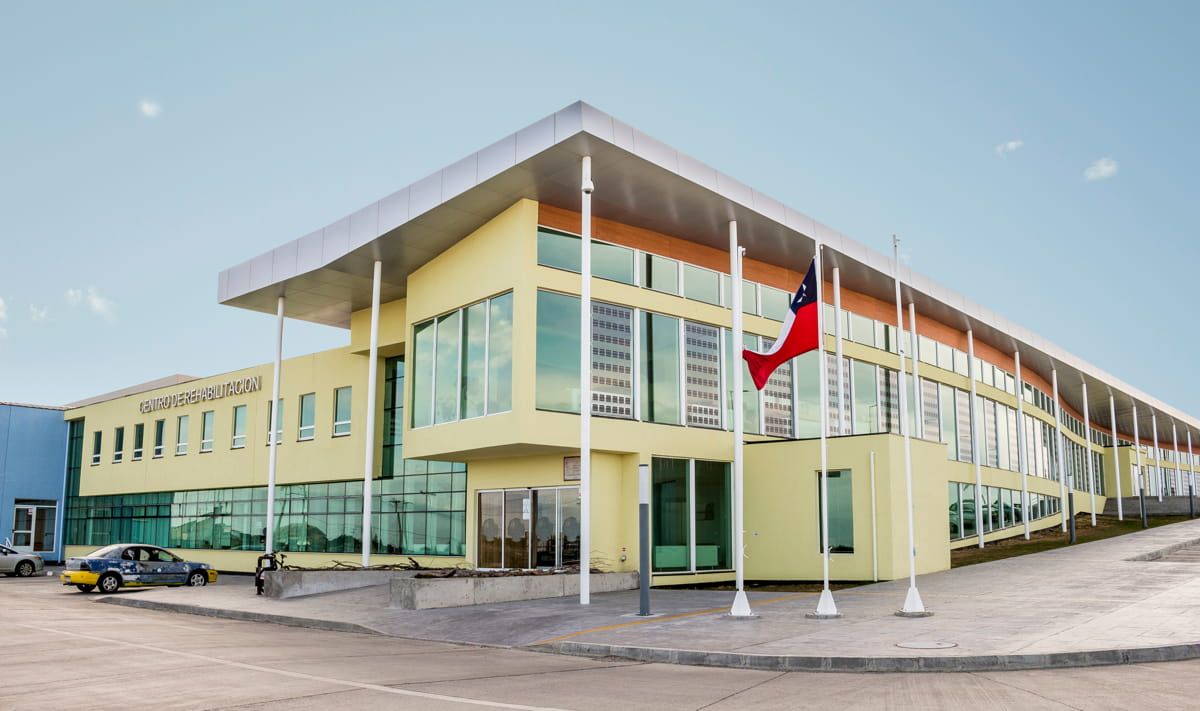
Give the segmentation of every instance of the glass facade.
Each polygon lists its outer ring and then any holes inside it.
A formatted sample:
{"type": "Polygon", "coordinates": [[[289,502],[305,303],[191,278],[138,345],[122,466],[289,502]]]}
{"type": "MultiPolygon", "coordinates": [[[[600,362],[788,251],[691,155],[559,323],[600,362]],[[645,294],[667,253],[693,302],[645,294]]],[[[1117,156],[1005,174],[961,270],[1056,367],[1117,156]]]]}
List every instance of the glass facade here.
{"type": "Polygon", "coordinates": [[[539,290],[537,296],[536,357],[536,408],[546,410],[578,413],[580,400],[579,366],[580,358],[580,301],[578,297],[547,291],[539,290]]]}
{"type": "Polygon", "coordinates": [[[652,462],[651,517],[652,551],[652,569],[658,573],[727,570],[732,566],[732,535],[730,467],[728,463],[654,457],[652,462]]]}
{"type": "Polygon", "coordinates": [[[693,426],[717,428],[722,427],[721,412],[721,330],[713,326],[687,321],[685,325],[685,365],[687,424],[693,426]]]}
{"type": "Polygon", "coordinates": [[[633,385],[633,311],[628,308],[592,301],[592,349],[591,364],[592,412],[597,415],[629,419],[634,418],[633,385]]]}
{"type": "Polygon", "coordinates": [[[640,322],[641,420],[665,424],[681,424],[680,401],[680,319],[649,312],[640,312],[640,322]]]}
{"type": "MultiPolygon", "coordinates": [[[[847,470],[829,470],[827,474],[827,495],[829,503],[828,526],[830,553],[854,553],[854,529],[853,512],[852,473],[847,470]]],[[[818,512],[817,524],[819,546],[823,544],[824,539],[821,521],[822,498],[820,494],[821,479],[820,472],[816,473],[818,512]]]]}
{"type": "Polygon", "coordinates": [[[975,484],[948,482],[948,505],[949,537],[951,541],[977,536],[980,529],[986,533],[1024,524],[1026,514],[1031,522],[1061,512],[1060,498],[1029,492],[1029,512],[1024,511],[1021,491],[984,485],[980,494],[980,515],[976,516],[975,484]]]}

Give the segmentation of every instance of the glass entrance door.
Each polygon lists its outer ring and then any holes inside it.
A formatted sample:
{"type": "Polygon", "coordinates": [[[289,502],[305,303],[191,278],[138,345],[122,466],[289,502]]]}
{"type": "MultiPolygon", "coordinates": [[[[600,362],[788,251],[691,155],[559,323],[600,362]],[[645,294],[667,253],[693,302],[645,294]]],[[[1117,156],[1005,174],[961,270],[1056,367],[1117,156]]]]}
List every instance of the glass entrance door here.
{"type": "Polygon", "coordinates": [[[22,552],[53,552],[55,548],[56,504],[42,505],[19,503],[14,508],[12,539],[13,548],[22,552]]]}
{"type": "Polygon", "coordinates": [[[484,491],[478,493],[477,564],[479,568],[557,568],[578,563],[580,546],[579,487],[547,487],[484,491]]]}

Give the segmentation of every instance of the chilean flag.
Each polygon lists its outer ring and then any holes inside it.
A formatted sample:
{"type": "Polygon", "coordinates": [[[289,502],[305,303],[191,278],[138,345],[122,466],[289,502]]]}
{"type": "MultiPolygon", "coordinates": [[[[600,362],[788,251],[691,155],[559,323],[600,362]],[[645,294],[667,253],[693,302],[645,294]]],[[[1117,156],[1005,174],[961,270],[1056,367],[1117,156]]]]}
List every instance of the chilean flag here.
{"type": "Polygon", "coordinates": [[[819,311],[820,305],[817,301],[817,286],[814,261],[789,306],[789,311],[779,336],[770,350],[762,354],[746,349],[742,353],[756,388],[761,391],[771,375],[779,366],[793,358],[815,349],[820,346],[819,311]]]}

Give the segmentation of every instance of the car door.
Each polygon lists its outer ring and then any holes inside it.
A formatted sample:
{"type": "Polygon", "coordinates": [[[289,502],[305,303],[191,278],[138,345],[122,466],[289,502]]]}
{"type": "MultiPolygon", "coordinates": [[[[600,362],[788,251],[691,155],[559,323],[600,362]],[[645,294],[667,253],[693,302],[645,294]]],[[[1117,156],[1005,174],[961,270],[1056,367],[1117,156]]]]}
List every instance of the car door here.
{"type": "Polygon", "coordinates": [[[168,551],[160,548],[148,548],[151,560],[150,564],[154,569],[154,584],[182,584],[186,581],[187,571],[187,563],[168,551]]]}
{"type": "Polygon", "coordinates": [[[132,585],[143,585],[150,584],[153,577],[146,564],[148,554],[145,548],[140,546],[130,546],[121,551],[118,568],[124,583],[132,585]]]}
{"type": "Polygon", "coordinates": [[[0,544],[0,574],[14,573],[17,560],[19,556],[15,551],[0,544]]]}

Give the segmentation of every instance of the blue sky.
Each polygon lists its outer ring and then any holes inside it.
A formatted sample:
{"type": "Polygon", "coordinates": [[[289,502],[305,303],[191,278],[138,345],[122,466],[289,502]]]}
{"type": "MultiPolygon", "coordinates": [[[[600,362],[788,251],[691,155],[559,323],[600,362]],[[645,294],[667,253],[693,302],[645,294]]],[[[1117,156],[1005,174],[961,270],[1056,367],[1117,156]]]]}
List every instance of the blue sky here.
{"type": "MultiPolygon", "coordinates": [[[[216,304],[218,271],[330,222],[580,98],[882,252],[898,232],[913,267],[1190,414],[1200,414],[1200,378],[1193,377],[1197,338],[1189,323],[1200,264],[1196,126],[1200,125],[1199,5],[1182,3],[704,3],[342,3],[238,3],[3,4],[0,13],[0,400],[61,403],[176,372],[204,375],[271,360],[273,318],[216,304]]],[[[289,321],[285,351],[298,354],[343,344],[344,331],[289,321]]]]}

